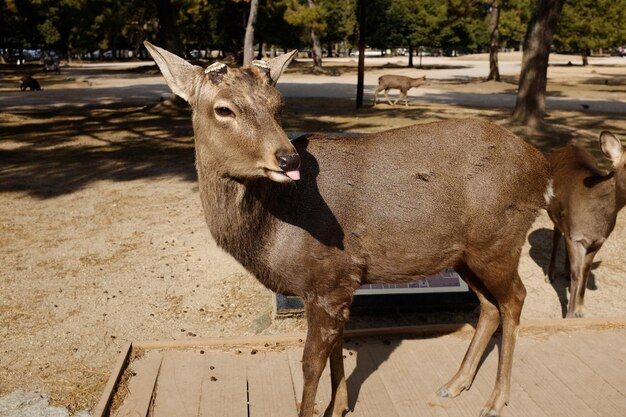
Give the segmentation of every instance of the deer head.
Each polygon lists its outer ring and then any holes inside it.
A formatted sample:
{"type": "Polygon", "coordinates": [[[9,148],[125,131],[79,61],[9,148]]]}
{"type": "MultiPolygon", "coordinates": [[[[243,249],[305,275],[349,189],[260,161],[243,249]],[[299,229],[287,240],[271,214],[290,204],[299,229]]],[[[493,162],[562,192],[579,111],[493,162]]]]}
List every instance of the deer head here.
{"type": "Polygon", "coordinates": [[[197,160],[199,171],[210,170],[216,175],[244,180],[252,178],[265,177],[277,182],[290,182],[299,179],[300,158],[282,128],[280,118],[285,101],[274,85],[297,51],[291,52],[267,61],[253,61],[249,67],[239,69],[231,68],[221,63],[215,63],[205,68],[194,65],[175,55],[146,41],[145,45],[157,64],[172,91],[190,104],[192,108],[197,160]]]}

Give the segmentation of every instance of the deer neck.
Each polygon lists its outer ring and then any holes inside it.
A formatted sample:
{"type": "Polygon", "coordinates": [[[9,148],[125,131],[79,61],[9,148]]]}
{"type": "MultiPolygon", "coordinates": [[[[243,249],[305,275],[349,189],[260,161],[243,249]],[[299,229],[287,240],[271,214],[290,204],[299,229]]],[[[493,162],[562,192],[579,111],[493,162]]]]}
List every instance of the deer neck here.
{"type": "Polygon", "coordinates": [[[616,203],[616,213],[626,206],[626,184],[621,184],[614,180],[616,183],[615,187],[616,203]]]}
{"type": "Polygon", "coordinates": [[[605,217],[615,219],[619,211],[626,205],[626,197],[623,191],[619,189],[619,185],[616,180],[614,171],[607,174],[599,176],[591,176],[585,179],[585,185],[591,189],[591,196],[595,201],[602,202],[601,206],[596,207],[598,213],[603,211],[605,217]]]}
{"type": "Polygon", "coordinates": [[[276,184],[268,179],[240,180],[218,174],[207,160],[196,159],[199,183],[199,191],[207,225],[212,236],[218,245],[233,257],[266,286],[277,292],[271,267],[266,261],[266,253],[270,249],[280,222],[277,216],[289,209],[287,204],[280,203],[288,200],[284,197],[289,191],[285,184],[276,184]]]}

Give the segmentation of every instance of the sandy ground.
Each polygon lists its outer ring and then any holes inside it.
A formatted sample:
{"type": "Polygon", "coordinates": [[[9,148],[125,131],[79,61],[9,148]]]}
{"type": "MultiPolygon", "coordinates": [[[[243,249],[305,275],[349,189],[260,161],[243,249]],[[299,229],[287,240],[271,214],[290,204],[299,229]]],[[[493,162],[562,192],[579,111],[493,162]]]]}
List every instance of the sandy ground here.
{"type": "MultiPolygon", "coordinates": [[[[306,329],[301,318],[271,320],[271,294],[212,243],[202,217],[193,164],[192,135],[188,111],[155,104],[166,90],[158,74],[97,67],[68,70],[41,80],[50,87],[41,92],[9,93],[16,76],[13,72],[0,78],[0,293],[0,398],[19,389],[50,394],[52,403],[74,410],[89,409],[97,402],[116,356],[127,341],[222,337],[240,335],[293,333],[306,329]],[[98,94],[115,85],[117,89],[105,91],[110,101],[98,94]]],[[[312,76],[301,70],[288,72],[283,80],[285,92],[303,85],[313,86],[299,94],[288,93],[285,128],[291,131],[344,131],[373,132],[404,125],[463,116],[476,116],[501,121],[511,112],[506,100],[487,106],[463,102],[462,93],[473,95],[475,101],[494,95],[512,95],[516,61],[512,58],[506,83],[486,83],[463,77],[469,64],[453,61],[459,78],[438,76],[432,68],[431,96],[448,94],[448,101],[428,100],[429,95],[416,93],[409,108],[381,105],[356,112],[351,97],[303,99],[320,86],[345,76],[340,84],[349,87],[355,77],[351,62],[334,64],[343,72],[337,76],[312,76]]],[[[551,246],[551,224],[544,212],[529,233],[520,264],[520,274],[528,290],[523,320],[562,318],[567,295],[563,273],[552,286],[543,280],[551,246]]],[[[586,297],[587,317],[624,317],[626,310],[626,217],[622,214],[613,234],[597,256],[586,297]]],[[[597,65],[590,67],[551,66],[551,95],[576,104],[593,99],[622,106],[626,101],[626,59],[623,64],[597,65]]],[[[625,111],[569,108],[554,107],[548,120],[553,129],[524,136],[545,152],[568,141],[579,143],[598,153],[595,141],[600,130],[609,129],[626,139],[625,111]]],[[[350,327],[469,321],[477,319],[475,309],[438,312],[396,312],[354,315],[350,327]]],[[[371,87],[380,73],[415,71],[401,68],[373,66],[368,78],[371,87]]]]}

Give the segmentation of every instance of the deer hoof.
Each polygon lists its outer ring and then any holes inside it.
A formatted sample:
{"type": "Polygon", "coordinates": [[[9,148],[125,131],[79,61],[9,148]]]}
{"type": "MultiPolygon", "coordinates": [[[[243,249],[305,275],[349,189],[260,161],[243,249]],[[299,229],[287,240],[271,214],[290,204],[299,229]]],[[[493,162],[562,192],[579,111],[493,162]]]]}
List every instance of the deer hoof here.
{"type": "Polygon", "coordinates": [[[497,410],[486,407],[481,410],[480,415],[479,417],[498,417],[498,413],[497,410]]]}
{"type": "Polygon", "coordinates": [[[443,387],[438,390],[437,394],[439,397],[446,398],[452,397],[451,393],[450,392],[446,387],[443,387]]]}
{"type": "Polygon", "coordinates": [[[577,311],[576,313],[575,311],[574,317],[577,318],[584,318],[585,315],[583,311],[577,311]]]}

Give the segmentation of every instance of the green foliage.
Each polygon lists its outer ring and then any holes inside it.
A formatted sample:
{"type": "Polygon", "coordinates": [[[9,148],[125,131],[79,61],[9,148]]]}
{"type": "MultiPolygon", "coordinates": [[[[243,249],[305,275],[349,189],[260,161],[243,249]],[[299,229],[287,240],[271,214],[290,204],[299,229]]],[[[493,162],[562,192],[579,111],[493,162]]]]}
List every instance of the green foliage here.
{"type": "Polygon", "coordinates": [[[297,0],[286,0],[287,9],[285,10],[284,19],[291,25],[317,29],[320,34],[324,34],[326,30],[326,11],[324,7],[318,3],[310,2],[308,5],[306,1],[301,2],[297,0]]]}
{"type": "Polygon", "coordinates": [[[514,48],[519,49],[523,43],[528,24],[531,18],[534,5],[534,0],[502,0],[500,3],[499,40],[500,47],[514,48]]]}
{"type": "Polygon", "coordinates": [[[626,42],[626,0],[579,0],[565,3],[561,15],[558,29],[554,39],[556,49],[565,52],[585,52],[593,49],[616,46],[626,42]]]}
{"type": "Polygon", "coordinates": [[[304,32],[303,27],[291,24],[285,20],[284,16],[287,10],[288,6],[284,0],[261,0],[259,10],[256,34],[256,39],[271,45],[276,45],[284,48],[295,49],[303,45],[304,32]]]}
{"type": "Polygon", "coordinates": [[[37,25],[37,29],[43,38],[43,42],[47,45],[52,45],[58,42],[61,38],[60,33],[52,21],[48,19],[43,24],[37,25]]]}
{"type": "Polygon", "coordinates": [[[356,36],[358,29],[357,25],[356,0],[320,0],[319,3],[323,10],[326,26],[325,33],[322,34],[322,41],[326,43],[333,42],[347,42],[356,43],[356,36]]]}
{"type": "Polygon", "coordinates": [[[454,50],[468,52],[486,49],[489,43],[487,27],[487,17],[490,10],[483,0],[379,0],[368,4],[368,12],[367,39],[370,46],[380,48],[425,46],[431,48],[440,48],[448,52],[454,50]]]}
{"type": "MultiPolygon", "coordinates": [[[[0,48],[48,48],[80,54],[100,49],[128,49],[137,51],[144,39],[154,40],[159,27],[154,0],[0,0],[0,48]]],[[[494,0],[366,0],[367,21],[366,38],[368,46],[381,49],[419,47],[439,49],[446,53],[486,51],[489,43],[488,24],[490,6],[494,0]]],[[[324,45],[340,43],[355,48],[358,35],[357,16],[358,0],[260,0],[256,40],[283,48],[297,48],[309,45],[309,28],[316,28],[324,45]]],[[[239,51],[242,47],[250,0],[172,0],[181,39],[187,50],[204,49],[239,51]]],[[[578,51],[626,44],[626,0],[578,0],[566,2],[554,43],[558,50],[578,51]]],[[[500,46],[517,49],[522,42],[536,0],[497,0],[500,7],[500,46]]]]}

